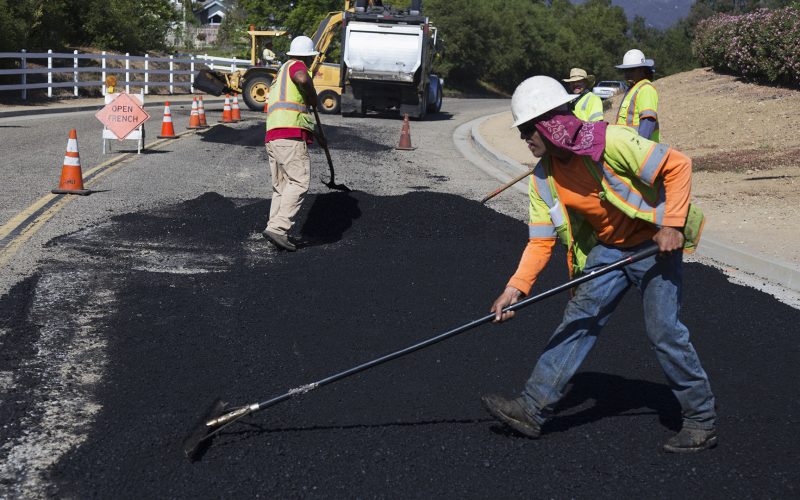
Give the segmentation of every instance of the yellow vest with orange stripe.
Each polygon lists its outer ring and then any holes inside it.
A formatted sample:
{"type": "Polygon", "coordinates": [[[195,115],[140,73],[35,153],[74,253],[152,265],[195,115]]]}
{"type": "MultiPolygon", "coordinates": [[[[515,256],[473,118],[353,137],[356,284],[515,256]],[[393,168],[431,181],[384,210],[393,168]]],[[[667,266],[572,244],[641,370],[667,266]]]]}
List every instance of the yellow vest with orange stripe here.
{"type": "Polygon", "coordinates": [[[626,93],[620,103],[617,116],[617,125],[625,125],[632,128],[638,132],[641,121],[645,117],[656,121],[656,126],[649,139],[656,142],[660,142],[660,133],[658,119],[658,94],[655,88],[648,79],[643,79],[632,86],[626,93]]]}
{"type": "MultiPolygon", "coordinates": [[[[627,216],[647,221],[660,227],[663,221],[666,201],[663,183],[658,174],[670,150],[669,146],[653,142],[640,137],[628,127],[611,125],[606,130],[606,144],[602,160],[596,163],[586,156],[580,158],[601,186],[599,197],[608,201],[627,216]]],[[[549,155],[545,155],[534,169],[529,186],[529,238],[547,238],[556,237],[567,247],[570,276],[577,276],[583,270],[587,256],[597,242],[594,229],[580,214],[567,208],[560,203],[552,171],[552,164],[549,155]]],[[[704,222],[703,212],[696,205],[690,204],[683,232],[685,237],[684,253],[692,253],[698,245],[704,222]]]]}
{"type": "Polygon", "coordinates": [[[304,101],[303,96],[296,84],[292,81],[289,75],[289,69],[291,65],[299,61],[290,58],[279,70],[270,87],[268,99],[268,106],[266,124],[267,131],[279,128],[302,128],[314,132],[314,122],[304,101]]]}

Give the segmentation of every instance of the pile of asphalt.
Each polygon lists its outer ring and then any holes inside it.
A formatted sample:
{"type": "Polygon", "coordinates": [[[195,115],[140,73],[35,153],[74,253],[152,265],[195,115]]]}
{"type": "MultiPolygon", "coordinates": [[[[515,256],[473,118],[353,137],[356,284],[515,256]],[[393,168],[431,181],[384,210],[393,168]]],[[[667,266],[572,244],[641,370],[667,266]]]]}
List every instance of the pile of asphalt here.
{"type": "MultiPolygon", "coordinates": [[[[679,408],[666,384],[644,334],[639,295],[629,292],[539,440],[527,440],[495,424],[481,409],[478,396],[489,391],[514,396],[522,387],[537,356],[560,319],[567,296],[557,296],[520,312],[515,320],[502,326],[488,325],[257,413],[216,438],[201,460],[192,464],[182,455],[181,442],[215,396],[235,404],[259,402],[424,339],[485,314],[517,264],[527,233],[525,225],[466,199],[432,192],[382,198],[355,192],[316,195],[307,200],[300,252],[280,252],[255,234],[264,227],[269,202],[227,199],[214,193],[161,210],[117,216],[111,223],[59,238],[51,244],[87,257],[74,263],[97,277],[85,286],[114,286],[118,309],[101,319],[109,361],[95,394],[101,407],[84,443],[64,457],[51,472],[55,495],[71,497],[447,497],[772,496],[796,495],[800,405],[796,392],[799,312],[757,291],[728,283],[719,271],[696,264],[685,265],[684,318],[718,399],[720,447],[691,457],[664,454],[659,447],[680,425],[679,408]]],[[[552,287],[566,279],[563,252],[557,251],[536,290],[552,287]]],[[[3,299],[3,311],[31,290],[28,284],[3,299]]],[[[32,326],[8,316],[7,330],[32,326]]],[[[25,356],[26,340],[18,334],[17,355],[25,356]]],[[[55,262],[39,271],[45,276],[64,264],[55,262]]]]}

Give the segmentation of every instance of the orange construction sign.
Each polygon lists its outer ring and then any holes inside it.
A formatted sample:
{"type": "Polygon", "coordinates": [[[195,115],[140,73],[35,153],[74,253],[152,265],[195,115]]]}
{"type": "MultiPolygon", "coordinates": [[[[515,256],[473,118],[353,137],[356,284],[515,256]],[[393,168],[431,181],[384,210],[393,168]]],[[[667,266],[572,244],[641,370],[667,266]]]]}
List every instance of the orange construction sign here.
{"type": "Polygon", "coordinates": [[[150,115],[144,111],[137,101],[128,94],[122,93],[94,115],[110,130],[116,135],[119,140],[122,140],[134,130],[139,127],[150,118],[150,115]]]}

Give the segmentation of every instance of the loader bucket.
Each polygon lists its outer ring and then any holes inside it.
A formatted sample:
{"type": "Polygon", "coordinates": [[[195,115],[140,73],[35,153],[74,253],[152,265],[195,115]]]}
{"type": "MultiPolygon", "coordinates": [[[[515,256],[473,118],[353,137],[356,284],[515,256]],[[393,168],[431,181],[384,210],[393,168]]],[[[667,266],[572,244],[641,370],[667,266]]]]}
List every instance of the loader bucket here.
{"type": "Polygon", "coordinates": [[[217,73],[206,69],[202,69],[196,74],[194,82],[194,87],[211,95],[218,96],[231,91],[227,87],[227,83],[223,77],[217,73]]]}

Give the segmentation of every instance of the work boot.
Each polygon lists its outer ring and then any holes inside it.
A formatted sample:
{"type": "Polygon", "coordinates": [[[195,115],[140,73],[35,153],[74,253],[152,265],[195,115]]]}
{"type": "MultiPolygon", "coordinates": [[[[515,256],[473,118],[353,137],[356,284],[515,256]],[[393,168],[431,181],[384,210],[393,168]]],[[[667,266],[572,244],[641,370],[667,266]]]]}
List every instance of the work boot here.
{"type": "Polygon", "coordinates": [[[683,427],[676,435],[667,440],[663,447],[666,452],[675,453],[690,453],[697,452],[715,447],[718,443],[717,433],[715,429],[698,429],[683,427]]]}
{"type": "Polygon", "coordinates": [[[263,235],[275,245],[278,247],[288,251],[293,252],[297,250],[297,248],[294,244],[290,242],[286,235],[280,234],[274,232],[269,230],[263,231],[263,235]]]}
{"type": "Polygon", "coordinates": [[[535,421],[525,407],[522,397],[512,400],[508,400],[498,395],[491,394],[482,396],[481,400],[484,407],[492,416],[519,433],[533,439],[538,438],[541,432],[541,428],[538,422],[535,421]]]}

